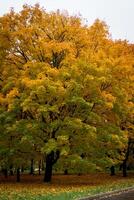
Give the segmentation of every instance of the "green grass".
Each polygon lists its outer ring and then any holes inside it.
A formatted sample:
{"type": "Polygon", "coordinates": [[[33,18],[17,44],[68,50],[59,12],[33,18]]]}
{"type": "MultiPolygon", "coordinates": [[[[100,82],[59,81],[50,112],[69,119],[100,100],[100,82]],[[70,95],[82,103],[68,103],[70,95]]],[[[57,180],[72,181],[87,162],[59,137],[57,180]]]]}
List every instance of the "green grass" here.
{"type": "Polygon", "coordinates": [[[20,183],[16,183],[15,181],[15,177],[9,177],[8,180],[3,181],[3,183],[0,183],[0,200],[74,200],[78,199],[82,197],[90,196],[98,194],[116,190],[128,188],[133,186],[134,188],[134,175],[132,174],[130,175],[126,178],[124,178],[120,175],[113,176],[109,176],[109,174],[99,173],[97,174],[92,174],[79,176],[77,175],[70,175],[66,176],[62,175],[57,175],[53,176],[53,180],[51,184],[44,184],[42,181],[42,177],[40,176],[35,176],[23,175],[22,178],[22,182],[20,183]]]}
{"type": "Polygon", "coordinates": [[[97,194],[101,194],[100,193],[112,191],[126,188],[134,186],[134,179],[133,181],[127,180],[128,181],[116,184],[105,185],[99,186],[95,186],[83,189],[84,188],[79,188],[78,191],[60,192],[62,193],[54,194],[49,194],[45,195],[41,194],[42,195],[36,194],[32,195],[32,193],[28,193],[28,191],[26,191],[23,193],[17,193],[14,191],[15,192],[11,194],[7,192],[9,191],[2,193],[4,194],[0,194],[0,200],[73,200],[77,199],[81,197],[90,196],[97,194]]]}
{"type": "MultiPolygon", "coordinates": [[[[80,191],[74,192],[76,191],[62,193],[58,195],[54,196],[56,195],[50,195],[46,197],[43,197],[43,196],[40,198],[37,197],[33,200],[74,200],[78,199],[82,197],[85,197],[94,195],[107,192],[113,191],[121,189],[123,189],[134,186],[134,183],[133,183],[127,182],[129,183],[125,183],[117,185],[113,184],[115,185],[103,186],[95,187],[91,189],[88,189],[84,191],[80,191]]],[[[30,200],[32,200],[31,198],[30,200]]]]}

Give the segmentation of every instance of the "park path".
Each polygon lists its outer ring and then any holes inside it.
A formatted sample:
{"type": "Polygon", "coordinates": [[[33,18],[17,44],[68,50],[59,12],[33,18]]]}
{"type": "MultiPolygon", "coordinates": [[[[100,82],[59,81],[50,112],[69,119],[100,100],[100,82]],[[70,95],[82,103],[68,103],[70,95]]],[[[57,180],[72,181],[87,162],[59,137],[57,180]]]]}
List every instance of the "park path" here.
{"type": "Polygon", "coordinates": [[[124,190],[123,192],[123,190],[119,192],[113,193],[115,192],[109,193],[107,193],[103,195],[100,195],[92,197],[87,197],[84,199],[84,198],[80,200],[133,200],[134,200],[134,188],[129,190],[124,190]]]}
{"type": "Polygon", "coordinates": [[[134,190],[130,191],[124,192],[123,193],[114,195],[112,196],[98,198],[98,199],[96,197],[96,200],[130,200],[134,200],[134,190]]]}

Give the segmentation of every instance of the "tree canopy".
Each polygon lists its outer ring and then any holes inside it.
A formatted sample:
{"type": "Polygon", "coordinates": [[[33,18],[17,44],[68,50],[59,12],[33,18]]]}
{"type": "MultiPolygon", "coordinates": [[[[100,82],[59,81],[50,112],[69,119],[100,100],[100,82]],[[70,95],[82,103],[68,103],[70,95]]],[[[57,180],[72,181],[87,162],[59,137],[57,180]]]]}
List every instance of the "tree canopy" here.
{"type": "Polygon", "coordinates": [[[53,164],[59,163],[65,167],[70,166],[85,170],[96,169],[100,170],[121,163],[125,160],[128,147],[128,140],[133,143],[134,137],[134,59],[134,46],[126,41],[117,40],[113,41],[110,37],[107,26],[104,22],[97,19],[91,27],[84,25],[80,17],[76,16],[71,16],[60,11],[48,13],[38,5],[32,6],[24,5],[22,11],[17,13],[13,10],[0,18],[0,164],[1,168],[14,166],[18,169],[22,166],[27,166],[29,160],[34,158],[36,162],[43,159],[46,165],[44,181],[49,182],[51,179],[53,164]]]}

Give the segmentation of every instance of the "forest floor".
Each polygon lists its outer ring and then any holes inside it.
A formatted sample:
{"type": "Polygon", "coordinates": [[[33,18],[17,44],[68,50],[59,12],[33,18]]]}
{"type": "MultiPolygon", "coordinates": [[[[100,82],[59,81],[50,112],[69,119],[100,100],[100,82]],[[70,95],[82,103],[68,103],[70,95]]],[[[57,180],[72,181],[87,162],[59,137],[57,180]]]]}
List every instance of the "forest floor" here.
{"type": "Polygon", "coordinates": [[[15,182],[15,177],[11,176],[6,179],[4,177],[0,176],[0,200],[71,200],[86,196],[90,196],[92,195],[116,190],[130,187],[134,187],[134,174],[130,174],[128,177],[124,178],[121,175],[111,176],[109,174],[105,174],[99,173],[100,174],[79,175],[81,176],[75,175],[54,175],[51,184],[46,184],[42,182],[43,177],[42,176],[34,175],[35,176],[29,175],[23,175],[21,176],[21,180],[20,184],[15,182]]]}

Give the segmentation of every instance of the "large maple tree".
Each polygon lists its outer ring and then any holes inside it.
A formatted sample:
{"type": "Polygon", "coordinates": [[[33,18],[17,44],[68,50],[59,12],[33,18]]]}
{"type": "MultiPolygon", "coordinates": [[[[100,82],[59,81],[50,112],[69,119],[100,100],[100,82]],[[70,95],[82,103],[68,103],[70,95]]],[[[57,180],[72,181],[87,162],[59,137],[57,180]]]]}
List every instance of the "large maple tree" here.
{"type": "Polygon", "coordinates": [[[132,87],[133,89],[133,47],[126,42],[122,41],[112,41],[108,33],[108,29],[105,23],[98,20],[90,27],[84,25],[79,17],[74,16],[70,16],[66,13],[54,12],[48,13],[37,5],[33,7],[25,5],[20,13],[15,13],[12,9],[10,13],[0,18],[0,70],[1,72],[0,83],[0,148],[1,166],[15,166],[19,175],[20,166],[27,165],[29,159],[33,159],[37,160],[42,159],[46,162],[44,181],[47,182],[51,181],[52,171],[53,166],[60,158],[65,159],[71,156],[76,162],[91,166],[91,162],[96,167],[105,167],[115,165],[119,163],[124,159],[129,136],[132,138],[128,132],[128,123],[133,126],[132,120],[133,100],[132,87]],[[125,122],[125,128],[121,127],[125,122]],[[130,120],[128,121],[128,115],[130,120]]]}

